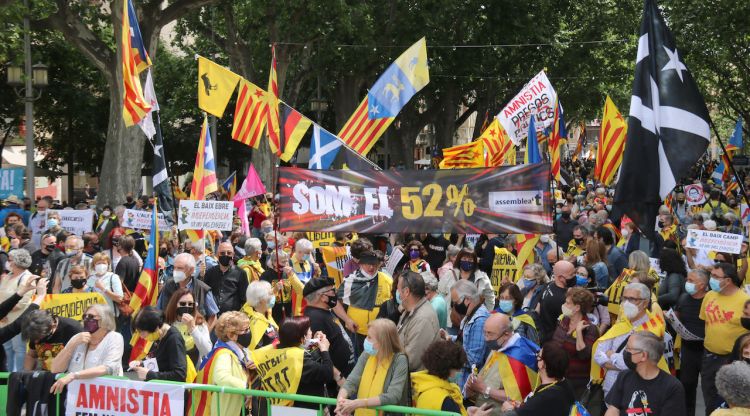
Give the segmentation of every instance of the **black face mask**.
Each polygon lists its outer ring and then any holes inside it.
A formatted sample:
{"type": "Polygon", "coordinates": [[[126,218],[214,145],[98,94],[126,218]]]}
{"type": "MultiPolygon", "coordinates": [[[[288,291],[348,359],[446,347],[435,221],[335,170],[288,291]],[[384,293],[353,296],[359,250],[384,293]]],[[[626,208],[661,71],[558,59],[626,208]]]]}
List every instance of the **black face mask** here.
{"type": "Polygon", "coordinates": [[[192,315],[194,311],[194,307],[177,307],[176,309],[177,319],[180,320],[183,314],[187,314],[192,315]]]}
{"type": "Polygon", "coordinates": [[[575,276],[569,279],[566,279],[566,286],[567,288],[571,288],[576,286],[577,280],[575,276]]]}
{"type": "Polygon", "coordinates": [[[218,257],[218,260],[219,264],[225,267],[229,266],[231,262],[232,258],[232,256],[222,255],[218,257]]]}
{"type": "Polygon", "coordinates": [[[583,244],[584,240],[583,238],[574,238],[575,243],[579,246],[583,244]]]}
{"type": "Polygon", "coordinates": [[[56,249],[56,245],[54,244],[49,244],[45,247],[47,251],[51,252],[55,250],[56,249]]]}
{"type": "Polygon", "coordinates": [[[750,317],[741,317],[740,320],[741,325],[746,329],[750,330],[750,317]]]}
{"type": "Polygon", "coordinates": [[[561,214],[561,218],[566,219],[566,220],[571,218],[571,213],[569,212],[562,212],[561,214]]]}
{"type": "Polygon", "coordinates": [[[127,203],[131,203],[133,202],[133,198],[131,197],[126,197],[126,199],[127,203]]]}
{"type": "Polygon", "coordinates": [[[455,311],[460,315],[464,316],[467,314],[468,310],[468,306],[462,302],[458,303],[452,303],[452,306],[455,311]]]}
{"type": "Polygon", "coordinates": [[[625,350],[623,352],[623,358],[624,362],[628,369],[635,371],[637,367],[637,364],[632,361],[632,355],[629,351],[625,350]]]}
{"type": "Polygon", "coordinates": [[[658,227],[660,228],[664,228],[665,225],[663,221],[658,221],[658,227]]]}
{"type": "Polygon", "coordinates": [[[168,251],[165,249],[160,249],[159,252],[159,257],[161,257],[166,258],[168,255],[168,251]]]}
{"type": "Polygon", "coordinates": [[[247,333],[238,335],[237,343],[243,347],[248,349],[252,338],[250,332],[247,333]]]}
{"type": "Polygon", "coordinates": [[[71,280],[71,286],[76,289],[81,289],[85,286],[86,282],[86,279],[78,279],[74,280],[71,280]]]}
{"type": "Polygon", "coordinates": [[[326,295],[328,298],[327,302],[327,306],[330,308],[334,308],[337,304],[338,303],[338,299],[336,294],[332,295],[326,295]]]}

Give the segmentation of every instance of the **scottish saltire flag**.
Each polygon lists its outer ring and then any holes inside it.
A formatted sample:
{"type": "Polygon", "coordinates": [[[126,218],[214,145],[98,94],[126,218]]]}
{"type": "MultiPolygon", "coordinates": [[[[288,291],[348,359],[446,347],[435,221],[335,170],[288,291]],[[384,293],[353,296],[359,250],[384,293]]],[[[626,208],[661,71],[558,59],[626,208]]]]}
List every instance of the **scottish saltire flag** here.
{"type": "Polygon", "coordinates": [[[233,200],[236,193],[237,187],[237,183],[236,170],[222,183],[222,188],[228,193],[228,198],[231,202],[233,200]]]}
{"type": "Polygon", "coordinates": [[[739,116],[735,125],[735,128],[731,137],[726,147],[727,152],[742,151],[743,145],[742,117],[739,116]]]}
{"type": "MultiPolygon", "coordinates": [[[[130,306],[133,310],[133,316],[144,306],[154,306],[158,297],[158,277],[157,254],[159,247],[159,237],[157,209],[158,203],[155,201],[153,209],[152,222],[147,256],[143,264],[143,268],[135,289],[130,300],[130,306]]],[[[141,359],[150,346],[151,342],[140,337],[138,332],[134,332],[129,344],[133,346],[130,357],[130,361],[141,359]]]]}
{"type": "Polygon", "coordinates": [[[342,141],[332,134],[315,123],[314,127],[311,148],[310,152],[309,169],[325,170],[329,168],[335,159],[340,149],[343,145],[342,141]]]}
{"type": "Polygon", "coordinates": [[[710,138],[709,114],[702,96],[691,74],[682,59],[671,34],[654,0],[645,0],[636,60],[635,73],[627,131],[628,136],[615,195],[615,214],[624,214],[631,218],[647,235],[652,236],[657,212],[661,202],[706,151],[710,138]]]}
{"type": "Polygon", "coordinates": [[[539,149],[536,130],[535,125],[535,116],[530,117],[528,134],[527,139],[527,146],[524,163],[527,164],[540,163],[542,160],[541,155],[539,149]]]}

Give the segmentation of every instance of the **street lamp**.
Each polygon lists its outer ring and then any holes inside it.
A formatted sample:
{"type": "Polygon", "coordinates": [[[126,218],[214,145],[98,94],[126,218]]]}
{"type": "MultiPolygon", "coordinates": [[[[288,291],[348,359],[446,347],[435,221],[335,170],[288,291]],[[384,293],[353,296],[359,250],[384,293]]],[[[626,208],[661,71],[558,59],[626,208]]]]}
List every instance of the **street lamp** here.
{"type": "Polygon", "coordinates": [[[320,75],[317,78],[317,94],[316,98],[311,99],[310,103],[311,105],[311,110],[316,113],[317,123],[319,124],[321,123],[322,113],[326,112],[328,108],[328,102],[321,97],[320,80],[320,75]]]}

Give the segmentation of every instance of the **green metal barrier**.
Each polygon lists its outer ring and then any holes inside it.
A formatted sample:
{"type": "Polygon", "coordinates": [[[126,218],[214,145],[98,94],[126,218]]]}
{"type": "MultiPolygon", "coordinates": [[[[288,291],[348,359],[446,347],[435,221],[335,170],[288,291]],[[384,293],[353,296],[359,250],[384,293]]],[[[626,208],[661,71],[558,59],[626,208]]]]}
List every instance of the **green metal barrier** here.
{"type": "MultiPolygon", "coordinates": [[[[260,397],[268,399],[281,399],[314,404],[318,404],[318,416],[324,416],[323,408],[327,406],[336,406],[336,399],[323,397],[281,393],[266,391],[198,384],[177,382],[161,380],[152,380],[151,383],[182,385],[188,390],[240,395],[244,397],[260,397]]],[[[409,415],[424,416],[462,416],[456,413],[402,406],[389,405],[371,408],[379,411],[409,415]]],[[[4,380],[5,384],[0,384],[0,415],[6,415],[6,409],[8,380],[10,373],[6,372],[0,372],[0,380],[4,380]]],[[[236,416],[234,415],[220,415],[220,400],[221,396],[217,396],[217,413],[221,416],[236,416]]],[[[268,416],[273,416],[270,401],[266,399],[268,416]]],[[[123,380],[130,380],[126,377],[106,376],[104,378],[123,380]]],[[[57,396],[57,412],[59,415],[61,397],[57,396]]],[[[187,415],[195,416],[195,409],[191,407],[187,415]]],[[[242,416],[247,415],[243,406],[242,416]]]]}

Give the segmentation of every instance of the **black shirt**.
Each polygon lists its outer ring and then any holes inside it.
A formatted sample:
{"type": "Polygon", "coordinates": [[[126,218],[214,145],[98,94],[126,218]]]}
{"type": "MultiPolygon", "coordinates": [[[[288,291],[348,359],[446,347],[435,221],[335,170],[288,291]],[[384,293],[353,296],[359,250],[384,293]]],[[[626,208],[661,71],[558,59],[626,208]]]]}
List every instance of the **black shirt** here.
{"type": "Polygon", "coordinates": [[[568,416],[573,405],[576,399],[574,391],[572,386],[568,380],[563,380],[553,384],[540,385],[537,389],[535,393],[520,407],[515,411],[518,416],[531,416],[535,415],[556,416],[568,416]]]}
{"type": "Polygon", "coordinates": [[[551,338],[558,322],[558,319],[561,314],[561,307],[565,300],[565,296],[567,292],[567,288],[560,288],[553,281],[546,285],[542,292],[540,304],[540,318],[542,342],[543,343],[551,338]]]}
{"type": "Polygon", "coordinates": [[[676,311],[679,312],[679,319],[688,330],[695,335],[701,338],[705,338],[705,322],[699,318],[700,309],[703,299],[695,299],[687,293],[683,293],[679,298],[676,307],[676,311]]]}
{"type": "Polygon", "coordinates": [[[621,416],[634,415],[656,416],[665,415],[687,415],[684,390],[681,383],[674,377],[660,370],[658,376],[651,380],[644,380],[634,371],[627,370],[621,372],[606,398],[606,403],[617,408],[621,416]]]}
{"type": "Polygon", "coordinates": [[[149,371],[147,374],[146,381],[154,379],[184,382],[186,378],[187,361],[186,360],[186,349],[183,337],[177,329],[171,326],[163,338],[153,345],[149,353],[149,357],[154,357],[158,363],[159,372],[149,371]]]}
{"type": "Polygon", "coordinates": [[[132,255],[129,255],[121,257],[116,266],[115,273],[120,277],[123,284],[130,292],[134,292],[139,278],[140,270],[140,264],[136,258],[132,255]]]}
{"type": "MultiPolygon", "coordinates": [[[[311,351],[305,351],[304,354],[302,372],[298,388],[296,392],[289,392],[304,395],[326,397],[326,385],[333,381],[333,364],[328,351],[323,352],[316,349],[311,351]]],[[[320,405],[312,403],[296,402],[294,406],[305,408],[318,409],[320,405]]]]}
{"type": "Polygon", "coordinates": [[[335,318],[334,314],[329,310],[319,308],[308,305],[304,311],[304,316],[310,317],[311,329],[313,333],[320,331],[325,334],[330,343],[330,353],[334,366],[341,372],[343,377],[347,377],[355,365],[355,360],[352,342],[351,341],[335,318]]]}
{"type": "Polygon", "coordinates": [[[49,371],[53,360],[73,336],[82,331],[83,329],[78,321],[69,318],[61,317],[57,317],[57,329],[48,338],[37,342],[29,341],[29,350],[34,350],[37,358],[37,362],[41,363],[41,369],[49,371]]]}
{"type": "Polygon", "coordinates": [[[210,288],[219,309],[219,314],[229,311],[239,311],[246,300],[246,290],[248,286],[248,279],[245,271],[232,265],[223,273],[219,264],[207,270],[203,280],[210,288]]]}
{"type": "Polygon", "coordinates": [[[431,270],[436,273],[438,268],[442,266],[446,259],[446,251],[451,242],[447,240],[442,234],[438,237],[434,237],[430,234],[424,239],[423,244],[428,253],[425,259],[430,266],[431,270]]]}
{"type": "Polygon", "coordinates": [[[31,254],[32,262],[29,271],[33,274],[37,275],[41,275],[42,271],[44,270],[44,266],[47,261],[49,261],[50,266],[49,270],[56,271],[57,264],[60,259],[64,258],[63,254],[60,250],[56,249],[48,254],[44,254],[41,249],[35,251],[31,254]]]}
{"type": "Polygon", "coordinates": [[[573,239],[573,228],[578,225],[577,221],[571,219],[567,221],[561,219],[555,220],[555,230],[557,241],[558,246],[566,250],[568,246],[569,241],[573,239]]]}

